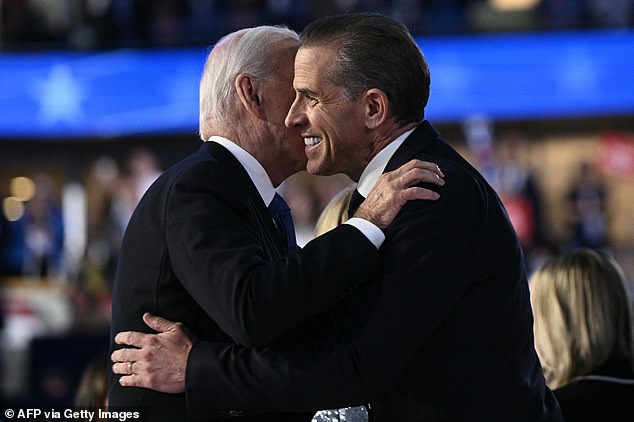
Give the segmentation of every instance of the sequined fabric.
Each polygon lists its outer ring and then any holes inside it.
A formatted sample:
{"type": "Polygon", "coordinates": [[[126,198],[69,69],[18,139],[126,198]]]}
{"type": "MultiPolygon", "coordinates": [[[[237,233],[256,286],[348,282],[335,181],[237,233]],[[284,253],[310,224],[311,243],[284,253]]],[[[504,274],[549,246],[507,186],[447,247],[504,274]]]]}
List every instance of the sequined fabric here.
{"type": "Polygon", "coordinates": [[[321,410],[313,417],[312,422],[368,422],[368,413],[366,407],[360,406],[362,407],[350,407],[338,409],[321,410]]]}

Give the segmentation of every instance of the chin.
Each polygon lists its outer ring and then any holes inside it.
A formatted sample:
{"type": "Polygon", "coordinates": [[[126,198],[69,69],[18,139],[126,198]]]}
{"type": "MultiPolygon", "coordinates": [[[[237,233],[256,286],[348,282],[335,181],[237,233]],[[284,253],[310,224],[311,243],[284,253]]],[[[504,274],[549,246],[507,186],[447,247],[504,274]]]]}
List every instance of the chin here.
{"type": "Polygon", "coordinates": [[[312,172],[309,168],[308,172],[311,174],[321,176],[329,176],[337,173],[330,171],[327,169],[318,168],[313,171],[312,172]]]}
{"type": "Polygon", "coordinates": [[[320,172],[320,168],[315,166],[312,166],[309,161],[306,166],[306,168],[307,172],[313,175],[324,175],[324,174],[320,172]]]}

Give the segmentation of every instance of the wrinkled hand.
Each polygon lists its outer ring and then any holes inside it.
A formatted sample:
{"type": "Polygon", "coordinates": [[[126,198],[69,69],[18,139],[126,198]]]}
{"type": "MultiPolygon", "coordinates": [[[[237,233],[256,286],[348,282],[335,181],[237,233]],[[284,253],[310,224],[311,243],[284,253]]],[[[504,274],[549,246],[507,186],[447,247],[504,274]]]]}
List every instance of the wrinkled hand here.
{"type": "Polygon", "coordinates": [[[416,186],[420,183],[430,183],[440,186],[444,185],[444,175],[436,164],[419,160],[412,160],[393,171],[381,175],[376,184],[353,216],[368,220],[383,230],[390,224],[404,205],[410,200],[436,200],[440,197],[438,193],[428,189],[416,186]]]}
{"type": "Polygon", "coordinates": [[[157,334],[149,334],[131,331],[117,333],[114,340],[118,345],[131,346],[135,348],[123,348],[112,352],[111,359],[114,363],[112,368],[114,373],[123,375],[118,382],[123,386],[143,387],[165,393],[181,393],[185,391],[185,379],[187,360],[191,349],[196,339],[190,334],[182,323],[173,322],[146,312],[142,317],[147,326],[159,333],[157,334]]]}

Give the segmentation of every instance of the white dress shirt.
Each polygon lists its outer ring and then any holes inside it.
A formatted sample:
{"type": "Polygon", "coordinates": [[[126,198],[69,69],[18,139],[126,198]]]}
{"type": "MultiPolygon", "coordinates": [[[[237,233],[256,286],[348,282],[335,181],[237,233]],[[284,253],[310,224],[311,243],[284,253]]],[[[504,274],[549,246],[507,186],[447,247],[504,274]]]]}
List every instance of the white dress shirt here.
{"type": "MultiPolygon", "coordinates": [[[[401,135],[377,153],[363,171],[356,188],[359,193],[365,198],[375,185],[383,172],[387,164],[396,151],[404,141],[415,129],[411,129],[401,135]]],[[[373,224],[366,220],[356,218],[352,218],[345,223],[353,224],[357,227],[376,245],[378,244],[377,248],[381,245],[385,239],[384,233],[373,224]],[[362,230],[359,226],[363,226],[362,230]]]]}
{"type": "Polygon", "coordinates": [[[377,154],[368,164],[360,176],[357,187],[357,191],[364,197],[366,197],[377,182],[379,178],[384,171],[387,164],[397,150],[405,140],[415,129],[412,129],[402,134],[380,151],[377,154]]]}
{"type": "MultiPolygon", "coordinates": [[[[208,141],[218,143],[224,147],[236,158],[246,171],[254,184],[264,203],[268,206],[271,202],[276,192],[270,178],[260,163],[248,152],[235,143],[228,139],[220,136],[211,136],[208,141]]],[[[382,244],[386,237],[381,230],[372,223],[366,220],[358,218],[352,218],[344,223],[351,225],[359,230],[378,249],[382,244]]]]}

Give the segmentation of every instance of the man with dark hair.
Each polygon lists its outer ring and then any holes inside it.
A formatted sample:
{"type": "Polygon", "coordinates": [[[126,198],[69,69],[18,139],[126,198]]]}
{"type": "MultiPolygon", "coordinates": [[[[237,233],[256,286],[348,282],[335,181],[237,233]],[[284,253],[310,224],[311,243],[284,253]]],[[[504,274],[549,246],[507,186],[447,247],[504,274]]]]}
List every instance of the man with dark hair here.
{"type": "MultiPolygon", "coordinates": [[[[162,351],[184,368],[188,358],[186,382],[181,386],[199,417],[215,407],[262,411],[294,411],[318,407],[331,408],[368,403],[370,421],[561,421],[559,407],[545,384],[533,343],[532,318],[523,254],[516,235],[499,198],[482,176],[441,137],[429,122],[421,120],[429,94],[430,78],[426,61],[404,25],[381,15],[354,14],[324,18],[309,25],[301,35],[293,83],[296,96],[286,118],[286,125],[300,130],[304,139],[309,172],[323,175],[343,172],[359,183],[348,210],[352,213],[381,175],[414,158],[438,163],[448,181],[438,202],[408,202],[385,231],[386,239],[380,251],[382,272],[377,279],[358,285],[332,313],[337,326],[337,335],[308,344],[247,348],[229,343],[195,342],[188,355],[162,351]]],[[[156,337],[124,332],[118,340],[142,348],[124,352],[134,356],[152,352],[156,337]]],[[[165,320],[155,320],[152,325],[180,343],[192,344],[178,327],[165,320]]],[[[145,361],[149,372],[161,379],[170,378],[154,357],[145,361]]],[[[134,377],[124,382],[161,390],[160,382],[147,383],[134,377]]]]}

